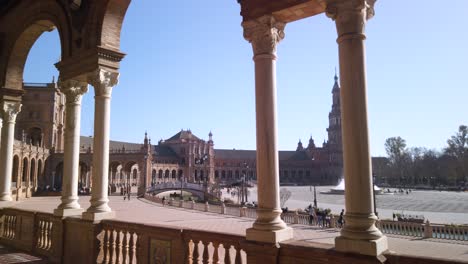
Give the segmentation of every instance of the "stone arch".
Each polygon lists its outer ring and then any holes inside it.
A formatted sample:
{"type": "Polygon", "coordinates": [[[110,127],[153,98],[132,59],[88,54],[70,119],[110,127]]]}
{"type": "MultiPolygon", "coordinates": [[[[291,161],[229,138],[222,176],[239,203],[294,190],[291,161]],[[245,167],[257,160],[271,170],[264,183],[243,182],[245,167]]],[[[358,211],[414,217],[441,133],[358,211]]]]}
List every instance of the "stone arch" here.
{"type": "Polygon", "coordinates": [[[71,55],[71,36],[70,21],[68,15],[64,10],[63,6],[59,1],[49,0],[43,1],[21,1],[8,12],[0,23],[0,31],[5,32],[9,32],[5,39],[6,39],[4,47],[6,56],[0,64],[5,68],[0,71],[2,73],[0,85],[7,88],[21,90],[23,81],[23,70],[30,49],[43,32],[47,31],[51,31],[56,28],[60,37],[61,47],[61,56],[64,57],[71,55]],[[16,30],[7,30],[8,25],[16,25],[16,30]]]}
{"type": "Polygon", "coordinates": [[[106,11],[105,12],[102,18],[102,27],[100,31],[100,39],[98,45],[116,50],[120,50],[120,35],[123,22],[127,9],[130,3],[130,0],[108,0],[106,1],[100,1],[106,3],[106,6],[102,9],[106,11]]]}

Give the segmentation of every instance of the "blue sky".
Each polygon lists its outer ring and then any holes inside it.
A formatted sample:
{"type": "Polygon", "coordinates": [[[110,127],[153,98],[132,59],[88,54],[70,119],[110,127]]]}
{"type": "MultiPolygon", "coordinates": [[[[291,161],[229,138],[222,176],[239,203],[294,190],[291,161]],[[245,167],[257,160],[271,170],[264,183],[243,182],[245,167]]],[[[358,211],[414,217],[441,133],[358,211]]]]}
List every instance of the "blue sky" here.
{"type": "MultiPolygon", "coordinates": [[[[174,1],[132,1],[125,20],[122,34],[121,50],[128,54],[121,64],[120,84],[113,90],[111,121],[111,139],[141,143],[146,129],[155,144],[160,138],[168,138],[182,129],[190,128],[197,136],[207,139],[209,131],[214,133],[215,148],[255,149],[254,69],[251,46],[243,39],[239,4],[235,1],[206,0],[202,1],[178,0],[174,1]]],[[[387,137],[400,136],[406,140],[408,145],[440,149],[444,147],[448,138],[454,134],[460,124],[468,124],[467,100],[468,96],[466,77],[468,56],[468,0],[453,0],[447,6],[436,0],[388,1],[379,0],[375,5],[376,16],[369,21],[366,28],[369,130],[372,156],[385,155],[384,142],[387,137]]],[[[286,38],[278,45],[277,75],[279,148],[285,150],[295,149],[298,139],[305,141],[312,135],[318,144],[326,138],[334,71],[338,64],[335,23],[323,14],[288,24],[285,30],[286,38]]],[[[25,82],[48,82],[58,74],[53,65],[61,55],[57,31],[43,34],[33,47],[27,61],[24,76],[25,82]]],[[[93,89],[83,97],[82,122],[82,135],[93,135],[93,89]]]]}

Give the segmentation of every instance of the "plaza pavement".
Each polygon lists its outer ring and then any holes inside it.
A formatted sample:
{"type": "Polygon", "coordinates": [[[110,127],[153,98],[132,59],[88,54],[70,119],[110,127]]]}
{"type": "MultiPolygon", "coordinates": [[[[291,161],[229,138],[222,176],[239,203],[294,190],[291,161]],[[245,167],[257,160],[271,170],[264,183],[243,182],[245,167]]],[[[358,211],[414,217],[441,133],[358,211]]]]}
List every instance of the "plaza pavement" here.
{"type": "MultiPolygon", "coordinates": [[[[245,230],[253,225],[253,219],[204,212],[174,207],[164,206],[134,197],[129,201],[125,200],[120,196],[110,196],[110,205],[112,209],[116,211],[117,219],[123,221],[174,227],[185,228],[245,235],[245,230]]],[[[389,245],[389,249],[403,255],[410,255],[464,261],[468,262],[468,241],[458,241],[431,239],[425,239],[397,236],[388,236],[389,245]]],[[[334,238],[339,235],[339,229],[324,229],[303,225],[290,225],[294,230],[294,240],[287,241],[286,243],[315,243],[333,245],[334,238]]],[[[52,213],[54,208],[56,208],[60,201],[60,197],[35,197],[24,201],[11,203],[10,206],[21,209],[52,213]]],[[[89,205],[90,196],[80,196],[79,204],[86,209],[89,205]]]]}

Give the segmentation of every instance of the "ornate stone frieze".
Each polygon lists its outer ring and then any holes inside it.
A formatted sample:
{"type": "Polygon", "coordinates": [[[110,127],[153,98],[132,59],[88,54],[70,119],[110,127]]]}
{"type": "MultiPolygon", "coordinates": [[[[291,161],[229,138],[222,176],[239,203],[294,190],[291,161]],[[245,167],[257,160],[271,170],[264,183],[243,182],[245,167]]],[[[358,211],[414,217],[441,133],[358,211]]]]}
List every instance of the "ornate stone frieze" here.
{"type": "Polygon", "coordinates": [[[284,29],[286,24],[278,21],[272,16],[267,15],[253,20],[243,22],[242,25],[244,29],[244,38],[251,43],[253,47],[254,55],[267,54],[275,54],[277,45],[284,37],[284,29]]]}
{"type": "Polygon", "coordinates": [[[364,37],[364,33],[366,21],[374,16],[374,5],[376,0],[336,0],[334,1],[328,1],[326,9],[326,15],[335,21],[336,23],[339,38],[344,35],[359,35],[364,37]]]}
{"type": "Polygon", "coordinates": [[[93,72],[88,75],[88,81],[95,89],[95,95],[98,96],[110,97],[111,93],[113,87],[118,84],[118,80],[119,74],[118,72],[114,72],[103,69],[97,69],[97,70],[93,72]]]}
{"type": "Polygon", "coordinates": [[[67,80],[65,81],[60,81],[59,83],[59,87],[62,93],[64,93],[66,98],[66,104],[75,103],[79,103],[81,100],[82,95],[88,91],[88,84],[85,82],[78,81],[74,80],[67,80]]]}
{"type": "Polygon", "coordinates": [[[12,102],[4,101],[3,104],[2,114],[3,122],[7,123],[10,122],[15,122],[17,114],[21,111],[22,104],[19,102],[12,102]]]}

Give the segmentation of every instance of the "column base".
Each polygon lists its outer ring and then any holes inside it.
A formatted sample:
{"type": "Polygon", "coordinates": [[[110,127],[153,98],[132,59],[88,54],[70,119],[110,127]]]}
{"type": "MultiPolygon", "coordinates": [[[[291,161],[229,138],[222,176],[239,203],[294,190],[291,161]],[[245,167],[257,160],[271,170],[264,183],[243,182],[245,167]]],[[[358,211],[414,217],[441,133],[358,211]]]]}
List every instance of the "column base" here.
{"type": "Polygon", "coordinates": [[[56,208],[58,209],[54,209],[54,215],[57,216],[63,217],[74,216],[78,216],[82,214],[84,210],[85,209],[79,208],[68,208],[70,209],[56,208]]]}
{"type": "Polygon", "coordinates": [[[388,249],[387,237],[383,236],[375,240],[366,240],[352,239],[340,236],[335,238],[335,248],[337,251],[346,252],[356,253],[365,255],[376,256],[380,255],[388,249]]]}
{"type": "Polygon", "coordinates": [[[97,221],[108,219],[111,219],[116,217],[116,215],[115,211],[111,211],[107,212],[85,212],[81,215],[84,220],[97,221]]]}
{"type": "Polygon", "coordinates": [[[0,202],[9,202],[13,201],[13,199],[11,195],[12,194],[5,195],[7,194],[0,196],[0,202]]]}
{"type": "Polygon", "coordinates": [[[246,232],[246,239],[250,241],[255,241],[269,243],[278,243],[283,241],[288,240],[293,238],[293,229],[289,227],[286,227],[286,228],[278,230],[260,230],[252,228],[247,229],[246,232]]]}

